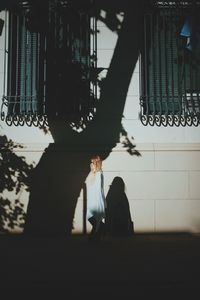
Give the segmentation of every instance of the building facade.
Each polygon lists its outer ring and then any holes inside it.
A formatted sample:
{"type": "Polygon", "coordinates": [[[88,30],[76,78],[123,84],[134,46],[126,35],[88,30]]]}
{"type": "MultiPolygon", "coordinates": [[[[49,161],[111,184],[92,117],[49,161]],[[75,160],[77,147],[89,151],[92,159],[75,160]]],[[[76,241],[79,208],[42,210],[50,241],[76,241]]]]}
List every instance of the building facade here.
{"type": "MultiPolygon", "coordinates": [[[[85,218],[87,199],[85,185],[89,171],[90,153],[101,153],[103,158],[104,188],[107,195],[114,179],[119,176],[125,184],[125,192],[128,199],[131,215],[136,233],[151,232],[185,232],[200,233],[200,137],[199,125],[177,124],[157,125],[148,124],[145,126],[141,121],[141,113],[146,114],[141,106],[141,57],[140,46],[141,32],[136,25],[140,23],[140,17],[130,18],[130,13],[117,10],[112,11],[105,7],[100,9],[97,21],[97,68],[99,68],[97,92],[97,115],[85,127],[75,129],[69,126],[65,120],[55,119],[46,132],[37,126],[28,126],[25,122],[23,126],[10,125],[1,119],[1,136],[6,135],[7,139],[23,147],[13,147],[12,152],[18,157],[23,157],[28,165],[32,165],[32,171],[28,182],[29,190],[25,184],[20,186],[20,191],[16,192],[16,187],[10,190],[6,185],[2,189],[2,199],[9,199],[14,205],[16,198],[22,203],[25,214],[31,201],[31,218],[35,219],[32,224],[38,231],[51,229],[59,223],[58,230],[73,220],[72,233],[85,233],[91,229],[85,218]],[[117,21],[116,25],[112,27],[113,23],[108,21],[117,21]],[[109,19],[111,12],[113,17],[109,19]],[[35,212],[41,209],[40,213],[35,212]]],[[[5,21],[0,40],[0,93],[3,97],[6,73],[5,69],[6,27],[9,23],[5,21]]],[[[1,19],[5,20],[6,11],[2,10],[0,14],[1,19]]],[[[2,144],[1,153],[8,151],[2,144]]],[[[16,221],[16,230],[23,231],[24,227],[18,228],[16,221]]],[[[10,231],[14,229],[4,224],[10,231]]]]}

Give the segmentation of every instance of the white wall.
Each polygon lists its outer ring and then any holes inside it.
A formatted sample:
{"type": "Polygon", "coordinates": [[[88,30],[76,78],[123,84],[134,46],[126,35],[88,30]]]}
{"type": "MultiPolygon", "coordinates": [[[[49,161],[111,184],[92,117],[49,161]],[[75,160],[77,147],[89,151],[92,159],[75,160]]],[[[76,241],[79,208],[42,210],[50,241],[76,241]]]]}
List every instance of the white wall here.
{"type": "MultiPolygon", "coordinates": [[[[119,176],[124,180],[126,187],[126,192],[129,202],[136,232],[167,231],[188,231],[200,233],[200,127],[159,127],[143,126],[139,120],[138,116],[140,108],[139,105],[139,61],[134,72],[127,97],[122,124],[128,133],[130,139],[134,137],[133,143],[136,143],[136,149],[142,153],[140,157],[132,156],[124,149],[120,143],[115,147],[110,155],[103,163],[103,167],[105,179],[105,193],[107,194],[110,185],[115,176],[119,176]]],[[[29,162],[38,162],[46,146],[54,140],[50,135],[45,136],[42,131],[36,128],[22,127],[10,127],[1,121],[1,132],[16,142],[23,143],[25,147],[23,152],[15,152],[26,157],[29,162]]],[[[110,61],[117,38],[117,34],[112,32],[99,22],[98,27],[99,31],[98,38],[98,67],[109,67],[110,61]]],[[[74,232],[78,232],[82,231],[83,225],[83,194],[81,190],[76,209],[74,223],[74,232]]],[[[3,44],[3,34],[0,38],[0,61],[1,65],[0,74],[0,91],[2,96],[2,84],[3,72],[2,68],[3,44]]],[[[28,201],[28,194],[25,192],[20,196],[26,205],[28,201]]],[[[87,228],[90,228],[89,223],[87,228]]]]}

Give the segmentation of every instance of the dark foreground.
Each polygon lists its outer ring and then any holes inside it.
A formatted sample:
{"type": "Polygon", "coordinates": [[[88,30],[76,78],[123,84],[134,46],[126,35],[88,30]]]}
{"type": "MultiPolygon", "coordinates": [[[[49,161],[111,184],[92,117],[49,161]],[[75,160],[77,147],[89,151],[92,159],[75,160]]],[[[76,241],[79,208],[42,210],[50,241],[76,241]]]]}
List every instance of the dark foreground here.
{"type": "Polygon", "coordinates": [[[99,296],[103,299],[117,296],[122,299],[139,299],[138,295],[158,293],[165,295],[167,293],[171,294],[170,299],[177,299],[182,295],[188,294],[192,300],[196,292],[200,291],[200,236],[188,234],[136,234],[131,237],[121,238],[107,237],[99,243],[88,243],[86,236],[74,235],[70,237],[42,237],[18,235],[0,235],[0,256],[1,260],[0,271],[0,293],[4,292],[8,293],[12,291],[26,293],[26,299],[29,299],[28,292],[31,296],[38,291],[45,292],[43,299],[48,299],[47,293],[54,295],[54,299],[71,299],[75,296],[79,296],[79,299],[95,299],[99,296]],[[179,297],[175,297],[174,292],[178,292],[179,297]]]}

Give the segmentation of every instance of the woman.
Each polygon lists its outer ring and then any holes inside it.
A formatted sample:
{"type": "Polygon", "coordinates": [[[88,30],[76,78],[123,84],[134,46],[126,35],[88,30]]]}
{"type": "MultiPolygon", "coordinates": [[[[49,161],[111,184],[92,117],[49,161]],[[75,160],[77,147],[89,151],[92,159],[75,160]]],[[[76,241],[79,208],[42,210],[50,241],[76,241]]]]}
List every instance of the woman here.
{"type": "Polygon", "coordinates": [[[87,190],[87,219],[90,223],[92,226],[91,234],[90,235],[89,240],[96,240],[100,238],[104,232],[105,223],[105,214],[106,204],[104,192],[104,180],[102,168],[102,161],[99,155],[96,155],[91,158],[90,168],[90,172],[88,178],[86,182],[87,190]]]}

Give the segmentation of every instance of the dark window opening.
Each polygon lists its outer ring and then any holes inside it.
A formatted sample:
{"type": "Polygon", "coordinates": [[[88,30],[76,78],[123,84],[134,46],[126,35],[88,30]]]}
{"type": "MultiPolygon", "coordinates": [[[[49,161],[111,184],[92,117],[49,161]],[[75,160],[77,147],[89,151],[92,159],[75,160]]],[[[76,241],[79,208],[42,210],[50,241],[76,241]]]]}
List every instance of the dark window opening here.
{"type": "Polygon", "coordinates": [[[7,30],[5,36],[5,55],[4,84],[3,99],[1,111],[1,118],[5,120],[8,125],[23,125],[25,122],[29,125],[38,123],[39,121],[44,123],[45,119],[45,100],[46,78],[46,37],[45,33],[39,32],[33,32],[29,30],[26,21],[26,11],[28,7],[26,5],[19,13],[11,12],[6,12],[6,16],[7,30]]]}
{"type": "Polygon", "coordinates": [[[5,36],[5,61],[3,98],[1,110],[1,119],[6,121],[8,125],[22,125],[25,123],[30,126],[47,125],[49,118],[62,118],[78,127],[80,124],[88,122],[92,119],[95,113],[95,106],[97,94],[97,81],[91,79],[91,72],[95,69],[97,64],[96,21],[92,8],[93,1],[89,0],[85,0],[81,5],[77,5],[78,2],[70,1],[51,0],[49,1],[19,1],[15,11],[7,11],[6,16],[7,30],[5,36]]]}
{"type": "Polygon", "coordinates": [[[140,103],[141,107],[140,118],[144,125],[168,125],[172,126],[199,125],[200,121],[200,60],[199,56],[200,50],[200,32],[199,13],[200,3],[192,1],[153,1],[151,8],[144,16],[144,36],[140,59],[140,103]]]}

